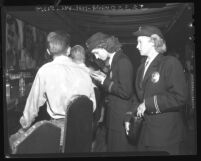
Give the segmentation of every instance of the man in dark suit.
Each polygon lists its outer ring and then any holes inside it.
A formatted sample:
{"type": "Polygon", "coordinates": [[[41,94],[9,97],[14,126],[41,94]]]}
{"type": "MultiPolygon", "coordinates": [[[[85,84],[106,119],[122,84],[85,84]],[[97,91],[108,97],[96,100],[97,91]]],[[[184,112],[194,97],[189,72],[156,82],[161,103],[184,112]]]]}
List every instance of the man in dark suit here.
{"type": "Polygon", "coordinates": [[[179,155],[179,148],[182,138],[184,128],[182,120],[181,110],[184,106],[186,102],[187,96],[186,82],[182,66],[178,59],[172,56],[164,56],[163,53],[166,52],[166,44],[163,35],[159,29],[153,26],[141,26],[138,31],[133,33],[137,38],[137,48],[142,56],[146,58],[139,67],[137,72],[136,83],[136,89],[140,104],[136,107],[133,108],[134,112],[137,108],[137,116],[144,117],[144,121],[138,146],[139,150],[146,151],[165,151],[172,155],[179,155]]]}
{"type": "Polygon", "coordinates": [[[125,113],[131,107],[131,103],[133,92],[133,67],[129,59],[123,52],[121,49],[121,45],[117,38],[113,36],[109,36],[105,34],[98,32],[90,37],[87,41],[86,45],[91,51],[95,55],[96,59],[100,59],[107,62],[110,67],[109,71],[105,76],[101,71],[96,72],[91,75],[94,79],[98,81],[103,88],[105,92],[106,116],[106,126],[108,131],[107,140],[107,152],[111,152],[134,151],[134,146],[130,145],[126,137],[123,121],[125,113]]]}

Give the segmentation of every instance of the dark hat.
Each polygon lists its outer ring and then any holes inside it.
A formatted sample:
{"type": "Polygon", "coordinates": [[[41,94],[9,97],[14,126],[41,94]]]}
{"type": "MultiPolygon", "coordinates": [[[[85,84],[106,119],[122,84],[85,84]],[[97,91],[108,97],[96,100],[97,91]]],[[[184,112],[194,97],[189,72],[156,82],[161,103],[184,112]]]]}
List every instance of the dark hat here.
{"type": "Polygon", "coordinates": [[[109,35],[105,34],[101,32],[98,32],[94,34],[86,41],[86,44],[87,48],[91,51],[93,49],[98,45],[104,41],[105,39],[109,38],[109,35]]]}
{"type": "Polygon", "coordinates": [[[134,37],[135,36],[146,36],[151,37],[151,35],[156,34],[162,38],[164,38],[164,37],[160,29],[154,26],[140,26],[138,30],[139,31],[133,32],[134,37]]]}

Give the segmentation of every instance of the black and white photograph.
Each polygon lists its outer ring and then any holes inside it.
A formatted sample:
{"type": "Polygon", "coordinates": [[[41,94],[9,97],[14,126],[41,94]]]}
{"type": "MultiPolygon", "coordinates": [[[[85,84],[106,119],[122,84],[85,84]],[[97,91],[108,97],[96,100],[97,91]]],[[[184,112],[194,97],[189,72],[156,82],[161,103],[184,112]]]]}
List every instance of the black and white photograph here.
{"type": "Polygon", "coordinates": [[[191,2],[131,3],[77,4],[65,3],[61,0],[51,0],[51,4],[1,6],[2,46],[3,101],[3,109],[4,158],[74,157],[104,157],[121,156],[125,157],[162,156],[197,156],[197,119],[195,79],[195,3],[191,2]]]}

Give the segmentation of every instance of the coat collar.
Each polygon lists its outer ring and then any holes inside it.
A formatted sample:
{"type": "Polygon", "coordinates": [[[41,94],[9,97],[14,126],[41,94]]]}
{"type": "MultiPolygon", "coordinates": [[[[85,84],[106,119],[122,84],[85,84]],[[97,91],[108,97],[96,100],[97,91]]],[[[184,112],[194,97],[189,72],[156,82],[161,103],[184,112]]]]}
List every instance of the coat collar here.
{"type": "Polygon", "coordinates": [[[147,81],[151,74],[158,69],[159,68],[157,68],[161,61],[161,59],[165,56],[162,54],[158,54],[155,58],[151,63],[146,72],[142,83],[145,84],[146,84],[147,81]]]}
{"type": "Polygon", "coordinates": [[[114,63],[115,65],[117,61],[119,56],[123,53],[122,52],[121,50],[119,51],[117,51],[113,58],[111,65],[111,69],[114,65],[114,63]]]}

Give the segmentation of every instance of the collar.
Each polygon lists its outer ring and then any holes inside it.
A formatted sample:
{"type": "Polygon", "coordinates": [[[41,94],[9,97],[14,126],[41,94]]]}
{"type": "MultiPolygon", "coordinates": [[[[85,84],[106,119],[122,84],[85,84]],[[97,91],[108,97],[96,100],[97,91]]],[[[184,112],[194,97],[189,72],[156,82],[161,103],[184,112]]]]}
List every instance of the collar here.
{"type": "Polygon", "coordinates": [[[159,53],[157,52],[153,54],[149,57],[147,57],[146,62],[148,61],[149,64],[157,57],[159,53]]]}
{"type": "Polygon", "coordinates": [[[112,54],[111,55],[109,59],[109,64],[111,68],[112,61],[114,57],[114,56],[116,53],[116,52],[112,54]]]}
{"type": "Polygon", "coordinates": [[[68,56],[64,55],[60,55],[53,58],[55,59],[52,61],[57,62],[61,62],[65,61],[72,62],[72,61],[68,56]]]}

